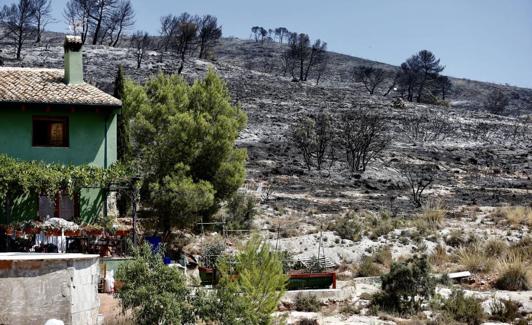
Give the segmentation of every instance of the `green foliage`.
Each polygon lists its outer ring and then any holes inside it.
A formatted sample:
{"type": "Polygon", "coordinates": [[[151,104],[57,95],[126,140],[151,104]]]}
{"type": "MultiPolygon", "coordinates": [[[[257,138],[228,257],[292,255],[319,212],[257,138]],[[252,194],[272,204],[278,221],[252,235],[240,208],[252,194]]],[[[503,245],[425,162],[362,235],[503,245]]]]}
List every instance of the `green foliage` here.
{"type": "Polygon", "coordinates": [[[497,321],[503,322],[507,322],[509,323],[515,320],[519,315],[519,309],[521,305],[519,302],[515,302],[511,300],[504,299],[500,300],[494,300],[490,305],[491,316],[490,319],[497,321]]]}
{"type": "Polygon", "coordinates": [[[181,324],[190,322],[194,320],[190,293],[186,285],[186,281],[181,271],[176,268],[170,268],[164,264],[161,252],[153,254],[150,244],[146,243],[140,246],[132,248],[132,259],[120,265],[116,274],[116,279],[122,282],[123,286],[116,294],[120,301],[123,311],[132,310],[132,314],[136,324],[181,324]]]}
{"type": "Polygon", "coordinates": [[[216,321],[222,324],[272,324],[271,313],[276,310],[278,304],[285,291],[287,277],[283,272],[283,268],[281,260],[277,253],[273,252],[268,245],[257,235],[253,235],[241,252],[236,256],[234,262],[227,258],[220,259],[218,265],[221,276],[217,291],[205,298],[205,302],[199,311],[199,317],[205,321],[216,321]]]}
{"type": "Polygon", "coordinates": [[[430,266],[425,256],[421,257],[414,257],[404,262],[392,264],[391,269],[389,273],[381,276],[382,284],[382,291],[373,297],[372,304],[380,307],[388,311],[397,312],[403,314],[412,314],[421,310],[422,304],[427,301],[434,295],[435,289],[435,280],[430,274],[430,266]]]}
{"type": "Polygon", "coordinates": [[[473,297],[466,297],[463,290],[455,290],[448,299],[444,301],[441,307],[442,310],[450,315],[453,319],[457,321],[462,322],[473,325],[477,325],[481,324],[484,317],[484,313],[483,309],[479,300],[473,297]]]}
{"type": "Polygon", "coordinates": [[[127,178],[128,172],[124,165],[116,164],[107,169],[90,166],[69,166],[57,164],[47,164],[42,162],[32,161],[23,161],[15,159],[5,155],[0,155],[0,200],[6,200],[10,202],[16,198],[26,195],[30,195],[36,197],[38,195],[53,195],[62,190],[66,191],[70,196],[74,196],[81,189],[87,187],[98,186],[102,187],[114,182],[127,178]]]}
{"type": "Polygon", "coordinates": [[[307,318],[303,318],[299,320],[298,320],[296,324],[299,325],[319,325],[319,324],[318,320],[314,319],[307,318]]]}
{"type": "Polygon", "coordinates": [[[180,76],[159,74],[142,86],[126,80],[123,101],[124,106],[133,116],[131,130],[134,145],[135,161],[144,178],[143,188],[148,202],[156,209],[164,226],[190,223],[192,218],[199,214],[208,216],[215,212],[220,202],[231,197],[244,181],[246,150],[235,148],[235,142],[240,132],[246,126],[246,115],[239,107],[233,106],[226,85],[214,72],[209,71],[205,78],[190,85],[180,76]]]}
{"type": "Polygon", "coordinates": [[[205,244],[204,248],[202,250],[201,254],[204,259],[204,266],[209,268],[213,268],[216,266],[218,258],[223,254],[226,248],[225,243],[220,240],[216,240],[205,244]]]}
{"type": "Polygon", "coordinates": [[[360,240],[362,228],[361,224],[357,220],[357,214],[346,214],[346,215],[336,220],[333,227],[332,227],[336,234],[342,238],[342,239],[346,239],[356,241],[360,240]]]}
{"type": "Polygon", "coordinates": [[[226,228],[231,230],[248,229],[252,227],[253,220],[256,213],[256,207],[255,209],[256,202],[254,197],[245,194],[237,191],[231,198],[228,202],[227,207],[227,211],[226,228]]]}
{"type": "Polygon", "coordinates": [[[527,271],[525,265],[519,265],[515,264],[515,265],[508,266],[496,281],[495,283],[495,287],[502,290],[519,291],[525,291],[530,289],[527,271]]]}
{"type": "MultiPolygon", "coordinates": [[[[117,117],[117,154],[119,161],[127,161],[131,154],[131,149],[130,132],[128,120],[131,119],[131,115],[129,111],[129,107],[123,106],[121,110],[117,117]]],[[[115,82],[114,97],[121,99],[123,98],[125,84],[124,70],[123,66],[119,65],[115,82]]]]}
{"type": "Polygon", "coordinates": [[[308,312],[318,312],[320,309],[320,303],[315,295],[309,294],[303,294],[299,293],[296,297],[295,302],[295,310],[299,311],[308,312]]]}
{"type": "Polygon", "coordinates": [[[357,276],[362,277],[378,276],[382,274],[382,273],[379,267],[374,263],[372,258],[368,256],[364,256],[366,257],[363,257],[360,264],[357,269],[357,276]]]}

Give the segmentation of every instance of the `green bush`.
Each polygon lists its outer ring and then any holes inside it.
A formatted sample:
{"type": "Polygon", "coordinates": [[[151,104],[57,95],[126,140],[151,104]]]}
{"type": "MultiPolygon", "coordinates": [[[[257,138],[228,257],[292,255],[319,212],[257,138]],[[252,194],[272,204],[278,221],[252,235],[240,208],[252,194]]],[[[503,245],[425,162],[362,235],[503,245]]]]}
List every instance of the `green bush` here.
{"type": "Polygon", "coordinates": [[[477,325],[481,324],[484,318],[484,313],[483,309],[479,300],[473,297],[466,297],[463,290],[454,290],[448,299],[444,300],[441,308],[444,312],[449,314],[454,320],[468,324],[473,325],[477,325]]]}
{"type": "Polygon", "coordinates": [[[252,227],[253,220],[256,214],[256,202],[255,198],[251,196],[241,192],[236,192],[231,198],[228,202],[227,207],[227,211],[226,228],[230,230],[241,230],[239,229],[247,230],[252,227]]]}
{"type": "Polygon", "coordinates": [[[319,325],[318,321],[315,319],[305,318],[298,320],[296,324],[299,325],[319,325]]]}
{"type": "Polygon", "coordinates": [[[369,217],[368,222],[369,220],[370,236],[369,236],[373,241],[380,237],[386,235],[395,229],[395,226],[390,217],[384,215],[379,218],[375,216],[369,217]]]}
{"type": "Polygon", "coordinates": [[[373,258],[369,257],[370,256],[367,256],[363,257],[360,264],[357,269],[357,276],[359,277],[363,277],[378,276],[382,274],[381,269],[373,262],[373,258]]]}
{"type": "Polygon", "coordinates": [[[299,311],[308,312],[318,312],[320,309],[320,303],[316,297],[317,296],[310,294],[306,294],[304,295],[300,293],[296,296],[295,303],[295,310],[299,311]]]}
{"type": "Polygon", "coordinates": [[[218,240],[213,240],[205,244],[201,252],[203,259],[203,266],[209,268],[215,268],[217,261],[221,256],[225,252],[226,246],[222,239],[218,240]]]}
{"type": "Polygon", "coordinates": [[[520,303],[509,300],[503,299],[501,300],[494,300],[490,305],[491,317],[489,319],[502,322],[512,322],[519,317],[519,309],[522,305],[520,303]]]}
{"type": "Polygon", "coordinates": [[[373,296],[372,304],[390,312],[397,312],[401,314],[412,314],[421,310],[422,304],[426,302],[434,295],[435,289],[435,280],[430,274],[430,266],[425,256],[421,257],[414,257],[404,262],[392,264],[391,269],[389,273],[381,276],[382,284],[382,291],[373,296]]]}
{"type": "Polygon", "coordinates": [[[338,219],[334,224],[332,228],[337,235],[343,239],[346,239],[356,241],[360,240],[362,227],[360,223],[356,220],[357,216],[354,214],[346,214],[346,215],[338,219]]]}
{"type": "Polygon", "coordinates": [[[495,283],[495,287],[502,290],[518,291],[522,291],[529,290],[530,287],[526,269],[522,268],[519,266],[512,266],[507,268],[501,276],[497,279],[495,283]]]}
{"type": "Polygon", "coordinates": [[[178,324],[192,322],[194,318],[193,314],[191,296],[182,272],[176,268],[170,268],[163,263],[163,257],[161,252],[153,254],[150,244],[145,244],[132,248],[132,259],[120,265],[116,274],[116,280],[124,285],[115,293],[124,312],[131,309],[133,318],[136,324],[178,324]]]}

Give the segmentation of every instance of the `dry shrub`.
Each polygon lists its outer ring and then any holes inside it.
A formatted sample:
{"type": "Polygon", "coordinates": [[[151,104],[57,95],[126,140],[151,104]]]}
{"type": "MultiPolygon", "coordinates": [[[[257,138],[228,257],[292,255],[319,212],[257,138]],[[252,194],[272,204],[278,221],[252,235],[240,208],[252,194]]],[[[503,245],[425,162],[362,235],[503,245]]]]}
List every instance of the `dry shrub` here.
{"type": "Polygon", "coordinates": [[[469,245],[475,242],[476,240],[474,236],[470,234],[470,235],[466,236],[463,230],[459,229],[453,229],[445,238],[445,243],[450,246],[453,247],[458,247],[462,246],[469,245]]]}
{"type": "Polygon", "coordinates": [[[518,302],[513,302],[515,301],[504,299],[499,300],[494,300],[490,305],[490,315],[491,313],[490,319],[501,322],[505,322],[512,323],[515,319],[519,317],[519,309],[522,305],[518,302]]]}
{"type": "Polygon", "coordinates": [[[388,246],[382,246],[374,253],[373,258],[374,262],[379,263],[387,267],[388,268],[391,266],[392,262],[392,257],[391,248],[388,246]]]}
{"type": "Polygon", "coordinates": [[[520,291],[529,290],[531,286],[529,267],[521,255],[511,254],[504,258],[499,260],[498,265],[499,276],[495,283],[495,287],[502,290],[520,291]]]}
{"type": "Polygon", "coordinates": [[[532,208],[524,206],[512,206],[506,207],[498,208],[493,215],[495,219],[502,219],[507,220],[510,224],[514,225],[525,225],[532,226],[532,208]]]}
{"type": "Polygon", "coordinates": [[[509,246],[505,241],[498,239],[491,239],[486,242],[486,243],[484,247],[485,252],[487,256],[498,257],[500,257],[505,256],[508,251],[509,247],[509,246]]]}
{"type": "Polygon", "coordinates": [[[476,244],[458,249],[455,255],[457,262],[471,272],[484,273],[490,272],[494,266],[494,261],[491,256],[487,256],[483,248],[477,244],[476,244]]]}
{"type": "Polygon", "coordinates": [[[378,265],[374,263],[372,258],[367,256],[362,258],[362,260],[357,270],[357,276],[359,277],[363,277],[378,276],[382,274],[382,272],[378,265]]]}
{"type": "Polygon", "coordinates": [[[360,308],[355,305],[355,304],[347,302],[346,302],[342,304],[339,310],[340,313],[344,315],[353,315],[360,314],[360,308]]]}
{"type": "Polygon", "coordinates": [[[339,218],[333,223],[328,225],[328,229],[334,231],[336,235],[343,239],[349,239],[347,240],[357,241],[361,239],[362,226],[360,222],[360,218],[357,214],[351,213],[347,213],[347,214],[339,218]]]}
{"type": "Polygon", "coordinates": [[[370,232],[369,239],[375,240],[382,236],[386,235],[396,228],[396,226],[390,217],[385,215],[379,216],[381,217],[375,216],[367,217],[367,227],[370,232]]]}
{"type": "Polygon", "coordinates": [[[296,324],[299,325],[319,325],[319,323],[317,319],[305,318],[301,318],[303,319],[298,320],[296,324]]]}
{"type": "Polygon", "coordinates": [[[305,295],[304,295],[300,293],[296,296],[295,303],[295,308],[297,311],[310,312],[318,312],[320,308],[321,305],[319,301],[316,296],[311,294],[305,295]]]}

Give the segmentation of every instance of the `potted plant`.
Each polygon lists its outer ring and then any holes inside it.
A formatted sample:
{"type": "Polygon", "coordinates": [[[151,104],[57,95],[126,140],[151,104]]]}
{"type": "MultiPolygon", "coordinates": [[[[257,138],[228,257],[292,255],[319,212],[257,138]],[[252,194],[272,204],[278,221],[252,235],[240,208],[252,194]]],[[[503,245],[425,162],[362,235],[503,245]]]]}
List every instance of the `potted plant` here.
{"type": "Polygon", "coordinates": [[[61,236],[61,229],[51,227],[47,229],[45,233],[46,233],[46,236],[61,236]]]}
{"type": "Polygon", "coordinates": [[[101,226],[95,225],[89,225],[85,226],[83,230],[84,230],[85,234],[89,235],[90,236],[99,236],[103,234],[103,229],[101,226]]]}
{"type": "Polygon", "coordinates": [[[23,232],[27,234],[37,234],[41,232],[40,224],[36,223],[38,222],[30,221],[26,221],[23,225],[23,232]]]}
{"type": "Polygon", "coordinates": [[[115,233],[116,236],[123,237],[128,237],[130,233],[130,230],[128,229],[117,229],[115,233]]]}
{"type": "Polygon", "coordinates": [[[70,237],[79,237],[81,235],[81,231],[78,229],[65,229],[64,234],[65,236],[70,237]]]}

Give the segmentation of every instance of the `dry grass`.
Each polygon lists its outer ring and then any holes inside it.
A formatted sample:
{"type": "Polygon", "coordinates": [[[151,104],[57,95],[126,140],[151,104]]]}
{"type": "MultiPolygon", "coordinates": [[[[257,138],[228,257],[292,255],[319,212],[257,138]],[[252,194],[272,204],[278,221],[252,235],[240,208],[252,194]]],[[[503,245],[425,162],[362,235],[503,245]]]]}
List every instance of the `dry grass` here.
{"type": "Polygon", "coordinates": [[[501,257],[505,256],[508,252],[509,248],[509,246],[505,241],[498,239],[489,239],[484,246],[484,249],[487,256],[497,257],[501,257]]]}
{"type": "Polygon", "coordinates": [[[493,270],[495,263],[494,259],[486,254],[484,248],[477,244],[464,247],[462,247],[456,251],[455,256],[456,262],[461,265],[469,271],[475,273],[488,273],[493,270]]]}
{"type": "Polygon", "coordinates": [[[519,225],[523,225],[532,226],[532,208],[524,206],[511,206],[509,207],[505,207],[499,208],[495,211],[493,215],[495,219],[503,219],[510,223],[510,224],[515,226],[519,225]]]}
{"type": "Polygon", "coordinates": [[[523,237],[519,242],[515,243],[510,246],[510,252],[513,254],[520,255],[524,260],[528,260],[528,261],[532,260],[532,236],[528,235],[530,236],[523,237]]]}
{"type": "Polygon", "coordinates": [[[519,290],[527,290],[531,288],[531,278],[529,261],[525,259],[520,254],[510,254],[504,258],[499,259],[497,269],[500,275],[495,284],[498,289],[518,291],[519,290]]]}
{"type": "Polygon", "coordinates": [[[382,246],[374,253],[373,258],[374,262],[381,264],[388,268],[391,266],[393,260],[392,257],[391,248],[388,246],[382,246]]]}
{"type": "Polygon", "coordinates": [[[416,218],[412,220],[412,226],[414,226],[420,235],[424,237],[434,233],[434,231],[442,228],[444,224],[446,216],[448,212],[441,200],[431,200],[426,203],[423,207],[422,212],[418,214],[416,218]]]}
{"type": "Polygon", "coordinates": [[[439,244],[435,247],[433,254],[429,256],[429,262],[433,265],[439,266],[443,265],[449,261],[450,257],[447,253],[446,248],[439,244]]]}
{"type": "Polygon", "coordinates": [[[448,212],[442,200],[430,200],[424,204],[422,212],[419,216],[419,220],[426,224],[429,229],[438,229],[442,227],[444,223],[446,216],[448,212]]]}

